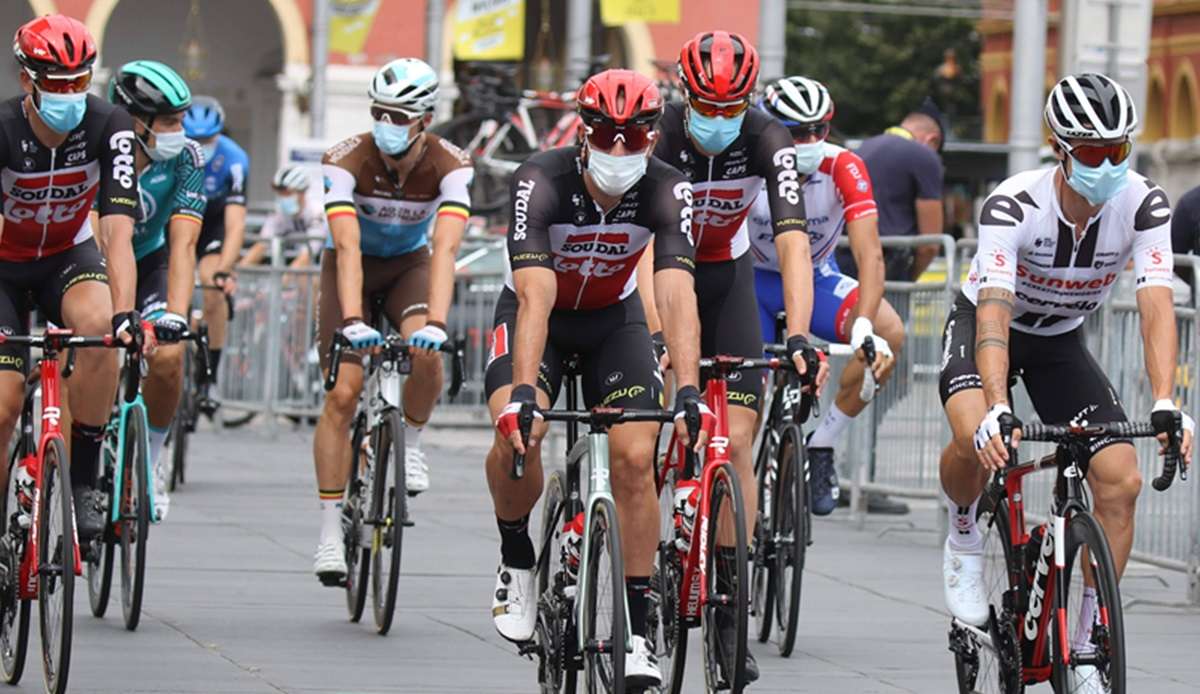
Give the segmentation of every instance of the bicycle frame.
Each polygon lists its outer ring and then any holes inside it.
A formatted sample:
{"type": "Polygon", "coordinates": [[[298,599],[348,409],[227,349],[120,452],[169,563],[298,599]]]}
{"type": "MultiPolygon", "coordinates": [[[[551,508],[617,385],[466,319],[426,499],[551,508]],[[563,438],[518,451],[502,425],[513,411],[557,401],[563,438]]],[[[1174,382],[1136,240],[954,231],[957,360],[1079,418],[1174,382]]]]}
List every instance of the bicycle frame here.
{"type": "MultiPolygon", "coordinates": [[[[113,455],[113,483],[109,517],[111,523],[117,523],[120,519],[122,491],[124,487],[125,459],[125,438],[126,423],[132,410],[141,409],[144,421],[148,422],[145,404],[139,389],[132,402],[124,399],[120,402],[116,425],[117,442],[115,451],[110,449],[105,451],[104,455],[113,455]]],[[[149,483],[147,491],[149,500],[149,517],[152,523],[158,523],[154,485],[149,483]]],[[[145,479],[150,480],[153,473],[153,463],[147,455],[146,462],[145,479]]],[[[142,450],[149,451],[148,425],[143,432],[142,450]]],[[[108,444],[110,439],[106,436],[106,448],[110,448],[108,444]]],[[[109,426],[113,426],[111,420],[109,426]]]]}

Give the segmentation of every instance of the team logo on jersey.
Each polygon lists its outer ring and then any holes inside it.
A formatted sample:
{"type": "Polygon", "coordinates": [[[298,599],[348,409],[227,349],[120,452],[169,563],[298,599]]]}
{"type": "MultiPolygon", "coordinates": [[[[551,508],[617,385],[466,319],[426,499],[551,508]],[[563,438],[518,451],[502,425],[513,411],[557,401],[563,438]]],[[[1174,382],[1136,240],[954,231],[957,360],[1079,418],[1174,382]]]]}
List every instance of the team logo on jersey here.
{"type": "Polygon", "coordinates": [[[527,218],[531,195],[536,186],[536,181],[530,180],[519,180],[517,184],[516,199],[514,205],[514,219],[512,229],[513,241],[523,241],[527,235],[527,218]]]}
{"type": "Polygon", "coordinates": [[[980,214],[980,224],[1011,227],[1016,226],[1023,221],[1024,213],[1019,202],[1011,197],[999,194],[994,194],[986,199],[980,214]]]}
{"type": "Polygon", "coordinates": [[[795,168],[796,155],[794,147],[788,146],[775,152],[772,158],[773,164],[781,170],[777,173],[778,195],[792,205],[799,204],[800,196],[799,174],[795,168]]]}
{"type": "Polygon", "coordinates": [[[628,232],[611,232],[601,233],[587,232],[568,236],[562,247],[562,253],[569,254],[594,253],[618,256],[628,254],[630,237],[628,232]]]}
{"type": "Polygon", "coordinates": [[[157,201],[153,195],[148,192],[145,188],[140,188],[140,203],[139,207],[141,212],[140,222],[144,224],[154,217],[157,211],[157,201]]]}

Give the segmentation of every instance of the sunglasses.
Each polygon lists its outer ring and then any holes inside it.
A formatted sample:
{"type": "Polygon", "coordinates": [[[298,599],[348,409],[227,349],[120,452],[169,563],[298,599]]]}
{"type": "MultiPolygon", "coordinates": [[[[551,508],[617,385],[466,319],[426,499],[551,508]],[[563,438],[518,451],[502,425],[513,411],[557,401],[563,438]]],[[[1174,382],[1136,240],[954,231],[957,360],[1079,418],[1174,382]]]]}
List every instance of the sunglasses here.
{"type": "Polygon", "coordinates": [[[1132,151],[1132,142],[1128,140],[1112,143],[1090,144],[1080,144],[1072,146],[1059,139],[1058,143],[1070,156],[1086,166],[1094,167],[1099,166],[1107,159],[1114,165],[1119,164],[1126,160],[1132,151]]]}
{"type": "Polygon", "coordinates": [[[634,152],[640,152],[651,146],[655,137],[654,123],[633,121],[623,126],[618,126],[605,119],[593,119],[584,121],[585,135],[590,146],[595,149],[602,151],[608,151],[614,148],[618,142],[623,143],[627,151],[634,152]]]}
{"type": "Polygon", "coordinates": [[[749,98],[733,102],[717,103],[706,101],[692,95],[689,99],[689,104],[694,111],[702,116],[711,118],[713,117],[734,118],[745,112],[750,104],[749,98]]]}
{"type": "Polygon", "coordinates": [[[376,121],[402,126],[407,126],[412,124],[423,118],[424,114],[413,114],[409,112],[397,109],[390,109],[376,105],[371,105],[370,110],[371,117],[376,121]]]}
{"type": "Polygon", "coordinates": [[[787,126],[794,142],[801,144],[816,141],[820,141],[825,140],[830,131],[830,124],[826,122],[821,123],[788,125],[787,126]]]}
{"type": "Polygon", "coordinates": [[[55,75],[47,73],[36,73],[32,71],[27,71],[31,79],[38,90],[43,92],[61,94],[78,93],[86,91],[90,86],[92,79],[92,71],[71,75],[55,75]]]}

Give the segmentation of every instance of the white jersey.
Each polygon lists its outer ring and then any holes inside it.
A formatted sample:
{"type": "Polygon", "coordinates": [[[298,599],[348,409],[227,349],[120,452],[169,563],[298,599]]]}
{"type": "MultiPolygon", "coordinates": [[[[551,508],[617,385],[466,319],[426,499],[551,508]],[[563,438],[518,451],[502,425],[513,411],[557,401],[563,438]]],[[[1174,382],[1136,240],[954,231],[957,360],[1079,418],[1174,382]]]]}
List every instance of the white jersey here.
{"type": "Polygon", "coordinates": [[[1082,237],[1076,240],[1073,225],[1063,216],[1055,191],[1055,167],[1019,173],[1002,182],[984,202],[979,219],[979,247],[962,290],[965,296],[974,304],[981,289],[994,287],[1014,292],[1016,300],[1011,328],[1026,333],[1046,336],[1063,334],[1080,326],[1085,317],[1100,308],[1124,267],[1132,256],[1137,290],[1153,286],[1172,287],[1173,263],[1169,226],[1171,210],[1165,191],[1141,175],[1130,171],[1126,187],[1102,206],[1096,217],[1089,219],[1082,237]]]}

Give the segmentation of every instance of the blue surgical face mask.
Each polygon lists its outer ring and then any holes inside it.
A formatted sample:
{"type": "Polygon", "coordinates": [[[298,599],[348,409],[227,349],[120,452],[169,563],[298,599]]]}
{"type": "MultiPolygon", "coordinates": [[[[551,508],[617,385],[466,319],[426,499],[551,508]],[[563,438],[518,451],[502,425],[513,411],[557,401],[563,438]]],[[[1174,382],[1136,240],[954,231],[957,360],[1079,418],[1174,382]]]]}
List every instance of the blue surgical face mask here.
{"type": "Polygon", "coordinates": [[[146,147],[147,155],[153,160],[159,162],[168,161],[177,157],[183,150],[186,145],[186,136],[183,130],[169,132],[154,132],[155,143],[153,147],[146,147]]]}
{"type": "Polygon", "coordinates": [[[795,144],[794,148],[796,156],[796,169],[802,175],[810,175],[817,171],[824,157],[825,147],[825,141],[820,141],[816,142],[800,144],[795,144]]]}
{"type": "Polygon", "coordinates": [[[1068,185],[1094,205],[1099,205],[1116,196],[1128,183],[1129,158],[1114,166],[1107,158],[1097,167],[1087,166],[1071,157],[1071,172],[1067,179],[1068,185]]]}
{"type": "Polygon", "coordinates": [[[86,103],[87,93],[69,94],[61,94],[39,91],[40,101],[38,108],[38,113],[44,123],[51,129],[60,134],[66,134],[77,128],[82,121],[86,112],[86,103]]]}
{"type": "Polygon", "coordinates": [[[300,203],[296,196],[277,197],[277,210],[283,215],[289,217],[294,217],[298,215],[300,211],[300,203]]]}
{"type": "Polygon", "coordinates": [[[216,153],[218,141],[215,139],[210,142],[202,145],[202,152],[204,156],[205,163],[211,162],[216,153]]]}
{"type": "Polygon", "coordinates": [[[689,106],[688,121],[688,131],[697,146],[707,154],[714,156],[724,151],[740,134],[742,123],[745,117],[745,112],[733,118],[727,118],[718,116],[708,117],[701,115],[689,106]]]}
{"type": "Polygon", "coordinates": [[[374,140],[380,151],[390,156],[396,157],[401,155],[407,151],[411,145],[410,126],[402,126],[375,120],[372,131],[374,140]]]}

